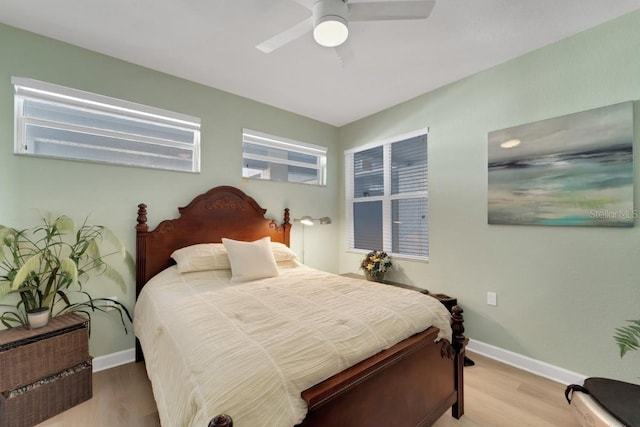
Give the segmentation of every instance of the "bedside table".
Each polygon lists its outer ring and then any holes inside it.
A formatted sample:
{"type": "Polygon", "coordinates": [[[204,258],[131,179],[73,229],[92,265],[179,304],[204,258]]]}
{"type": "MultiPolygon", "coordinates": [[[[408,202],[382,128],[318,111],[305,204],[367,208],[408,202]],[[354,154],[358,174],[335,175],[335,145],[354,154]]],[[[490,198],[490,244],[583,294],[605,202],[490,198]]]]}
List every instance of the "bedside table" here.
{"type": "Polygon", "coordinates": [[[92,359],[89,354],[88,333],[89,322],[87,318],[74,313],[52,317],[47,326],[31,330],[24,326],[20,326],[0,331],[0,420],[0,427],[27,427],[35,425],[92,397],[92,359]]]}

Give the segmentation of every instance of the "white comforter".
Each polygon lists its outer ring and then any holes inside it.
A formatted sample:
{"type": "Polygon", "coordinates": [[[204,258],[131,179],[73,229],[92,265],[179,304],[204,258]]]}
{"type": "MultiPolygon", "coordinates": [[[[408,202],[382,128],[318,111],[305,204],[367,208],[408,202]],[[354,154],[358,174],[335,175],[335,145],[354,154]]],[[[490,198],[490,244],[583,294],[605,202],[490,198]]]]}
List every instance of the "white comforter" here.
{"type": "Polygon", "coordinates": [[[438,338],[451,339],[449,315],[445,308],[434,298],[411,291],[322,272],[292,263],[288,268],[281,268],[281,276],[240,284],[230,284],[230,271],[224,270],[179,274],[174,266],[154,277],[141,292],[135,308],[134,328],[142,346],[162,425],[204,427],[215,414],[226,413],[232,416],[236,427],[278,426],[290,427],[302,421],[307,411],[301,392],[340,371],[432,325],[441,329],[438,338]]]}

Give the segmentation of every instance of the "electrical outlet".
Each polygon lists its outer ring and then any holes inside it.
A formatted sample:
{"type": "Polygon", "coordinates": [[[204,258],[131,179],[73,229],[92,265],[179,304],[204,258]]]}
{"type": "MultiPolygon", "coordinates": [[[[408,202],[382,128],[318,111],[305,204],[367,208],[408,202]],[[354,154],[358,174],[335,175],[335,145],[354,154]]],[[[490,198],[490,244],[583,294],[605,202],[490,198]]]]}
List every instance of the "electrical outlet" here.
{"type": "Polygon", "coordinates": [[[497,306],[497,294],[494,292],[487,292],[487,303],[488,305],[497,306]]]}
{"type": "MultiPolygon", "coordinates": [[[[106,301],[106,311],[111,311],[115,309],[116,305],[113,301],[106,301]]],[[[107,297],[112,300],[117,301],[117,296],[113,296],[111,297],[107,297]]]]}

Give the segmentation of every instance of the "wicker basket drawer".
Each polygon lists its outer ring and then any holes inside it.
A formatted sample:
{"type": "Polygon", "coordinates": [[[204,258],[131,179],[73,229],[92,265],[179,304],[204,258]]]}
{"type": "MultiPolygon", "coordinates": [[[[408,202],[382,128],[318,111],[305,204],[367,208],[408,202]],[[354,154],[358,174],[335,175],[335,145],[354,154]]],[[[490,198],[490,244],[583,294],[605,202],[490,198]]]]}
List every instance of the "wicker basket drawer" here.
{"type": "Polygon", "coordinates": [[[62,371],[89,359],[87,329],[81,329],[0,352],[0,371],[2,375],[0,379],[0,391],[12,390],[20,386],[32,383],[40,379],[62,371]]]}
{"type": "Polygon", "coordinates": [[[4,340],[0,344],[0,392],[12,390],[20,386],[26,385],[48,376],[58,373],[83,362],[90,358],[88,346],[88,331],[86,320],[76,315],[72,316],[68,315],[62,319],[51,320],[51,325],[41,329],[36,335],[33,330],[22,333],[19,329],[3,331],[3,337],[13,334],[17,335],[15,340],[4,340]]]}
{"type": "Polygon", "coordinates": [[[31,427],[92,397],[92,368],[91,361],[89,360],[76,366],[32,384],[10,391],[0,393],[0,427],[31,427]]]}

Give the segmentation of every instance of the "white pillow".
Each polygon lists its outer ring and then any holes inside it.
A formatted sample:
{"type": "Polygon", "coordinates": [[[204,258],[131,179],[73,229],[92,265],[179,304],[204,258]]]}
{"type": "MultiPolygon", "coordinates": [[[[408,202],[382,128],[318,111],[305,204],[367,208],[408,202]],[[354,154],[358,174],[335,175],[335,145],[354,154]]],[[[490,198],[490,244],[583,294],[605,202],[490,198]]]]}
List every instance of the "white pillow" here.
{"type": "Polygon", "coordinates": [[[271,248],[276,262],[295,260],[298,259],[297,255],[287,246],[285,244],[277,242],[271,242],[271,248]]]}
{"type": "Polygon", "coordinates": [[[193,245],[179,249],[173,252],[171,256],[176,262],[178,271],[182,273],[195,271],[216,270],[227,270],[231,268],[227,252],[222,243],[208,243],[206,244],[199,244],[193,245]]]}
{"type": "MultiPolygon", "coordinates": [[[[182,273],[197,271],[216,270],[228,270],[232,268],[228,256],[227,251],[222,243],[207,243],[193,245],[179,249],[173,252],[171,256],[176,262],[178,271],[182,273]]],[[[281,262],[294,260],[298,259],[297,255],[287,246],[278,242],[271,242],[270,244],[276,262],[281,262]]]]}
{"type": "Polygon", "coordinates": [[[271,247],[270,237],[266,237],[252,242],[246,242],[223,238],[221,240],[227,252],[231,266],[232,274],[231,282],[241,282],[265,278],[279,276],[279,271],[271,247]]]}

